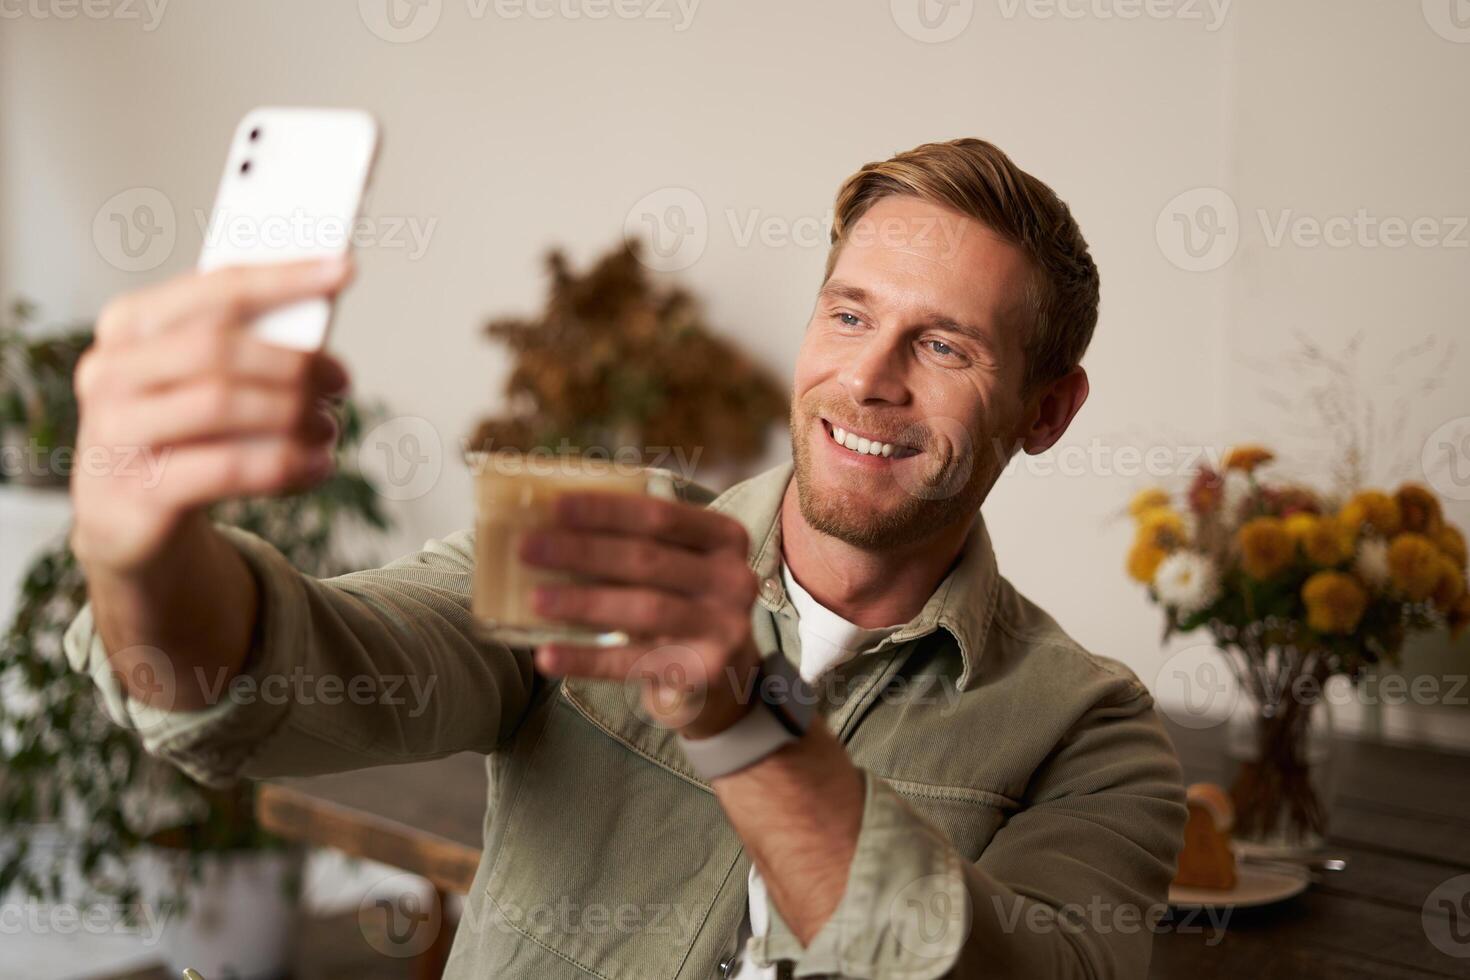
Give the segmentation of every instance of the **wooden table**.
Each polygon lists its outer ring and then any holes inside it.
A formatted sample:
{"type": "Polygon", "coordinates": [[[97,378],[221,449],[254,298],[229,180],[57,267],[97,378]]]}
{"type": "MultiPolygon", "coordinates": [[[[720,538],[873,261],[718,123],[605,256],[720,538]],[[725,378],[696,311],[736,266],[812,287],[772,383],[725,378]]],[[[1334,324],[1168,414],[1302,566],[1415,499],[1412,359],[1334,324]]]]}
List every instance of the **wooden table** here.
{"type": "MultiPolygon", "coordinates": [[[[1332,818],[1330,852],[1349,859],[1348,870],[1326,876],[1300,897],[1269,908],[1231,913],[1221,934],[1202,916],[1189,925],[1182,917],[1156,938],[1151,976],[1192,980],[1318,977],[1376,978],[1470,977],[1470,958],[1453,958],[1431,944],[1425,930],[1425,915],[1445,917],[1449,912],[1423,909],[1430,893],[1449,878],[1470,873],[1470,756],[1342,739],[1336,749],[1338,789],[1332,818]]],[[[266,784],[259,797],[259,813],[266,827],[284,836],[392,864],[430,879],[441,892],[467,892],[478,860],[485,803],[485,777],[481,758],[466,755],[424,764],[266,784]]],[[[1170,727],[1189,780],[1225,781],[1219,729],[1197,731],[1170,727]]],[[[1469,904],[1459,930],[1470,931],[1469,904]]],[[[420,974],[436,967],[428,961],[420,974]]]]}

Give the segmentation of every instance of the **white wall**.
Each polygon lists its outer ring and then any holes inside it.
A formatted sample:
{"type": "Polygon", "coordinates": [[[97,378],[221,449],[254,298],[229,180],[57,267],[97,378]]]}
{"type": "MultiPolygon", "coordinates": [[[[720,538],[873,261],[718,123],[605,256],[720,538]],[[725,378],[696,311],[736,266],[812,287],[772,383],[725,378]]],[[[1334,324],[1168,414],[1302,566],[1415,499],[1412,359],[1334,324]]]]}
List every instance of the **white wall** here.
{"type": "MultiPolygon", "coordinates": [[[[1212,271],[1186,271],[1156,225],[1167,202],[1196,187],[1225,187],[1247,217],[1257,205],[1329,212],[1367,206],[1405,214],[1470,212],[1463,179],[1470,148],[1457,108],[1470,80],[1470,46],[1436,36],[1415,3],[1162,4],[1166,16],[1125,19],[1126,2],[1068,2],[1073,18],[1040,1],[987,0],[951,6],[950,41],[924,42],[904,0],[699,2],[686,26],[672,2],[628,3],[650,17],[496,16],[526,7],[446,0],[422,8],[439,21],[421,41],[389,44],[367,27],[382,4],[172,2],[159,21],[0,19],[0,297],[24,291],[57,317],[91,315],[109,295],[189,267],[200,242],[192,212],[209,207],[231,125],[250,106],[268,103],[358,103],[378,114],[387,135],[371,211],[435,225],[426,253],[411,260],[403,248],[366,249],[332,344],[354,369],[359,391],[428,421],[450,447],[494,406],[505,359],[478,336],[487,315],[534,309],[542,294],[540,251],[562,242],[580,259],[616,240],[636,202],[671,186],[692,189],[705,213],[708,247],[680,276],[706,298],[711,319],[788,377],[824,256],[822,245],[741,243],[735,231],[765,217],[802,230],[825,216],[838,182],[860,164],[926,140],[976,134],[999,143],[1072,203],[1103,270],[1103,317],[1087,363],[1094,394],[1063,444],[1090,461],[1067,476],[1078,457],[1056,454],[1004,478],[986,508],[1004,570],[1092,648],[1125,660],[1151,683],[1159,670],[1158,617],[1120,570],[1131,530],[1113,516],[1146,476],[1119,474],[1131,451],[1162,444],[1182,463],[1190,445],[1276,432],[1271,415],[1254,412],[1234,354],[1272,352],[1292,325],[1331,340],[1359,325],[1394,338],[1431,330],[1466,338],[1465,252],[1263,252],[1249,224],[1235,258],[1212,271]],[[155,270],[128,274],[111,265],[92,237],[94,215],[112,196],[141,186],[161,190],[178,214],[178,243],[155,270]]],[[[467,480],[452,463],[428,493],[401,506],[397,551],[468,521],[467,480]]],[[[1435,412],[1470,412],[1463,394],[1444,390],[1435,412]]]]}

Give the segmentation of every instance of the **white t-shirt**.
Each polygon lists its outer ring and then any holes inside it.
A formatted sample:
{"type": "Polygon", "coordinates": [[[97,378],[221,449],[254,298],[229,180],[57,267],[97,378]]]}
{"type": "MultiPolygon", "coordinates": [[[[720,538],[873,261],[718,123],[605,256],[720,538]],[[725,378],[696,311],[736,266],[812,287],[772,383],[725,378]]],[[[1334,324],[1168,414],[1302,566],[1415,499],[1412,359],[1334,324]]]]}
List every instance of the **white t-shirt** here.
{"type": "MultiPolygon", "coordinates": [[[[874,647],[904,624],[869,629],[857,626],[818,603],[793,577],[783,561],[782,574],[787,593],[797,613],[801,653],[799,672],[804,680],[811,683],[830,670],[874,647]]],[[[750,921],[753,935],[764,936],[769,926],[766,911],[767,896],[763,881],[752,863],[748,879],[750,921]]],[[[735,980],[775,980],[775,968],[759,968],[750,957],[746,957],[735,980]]]]}

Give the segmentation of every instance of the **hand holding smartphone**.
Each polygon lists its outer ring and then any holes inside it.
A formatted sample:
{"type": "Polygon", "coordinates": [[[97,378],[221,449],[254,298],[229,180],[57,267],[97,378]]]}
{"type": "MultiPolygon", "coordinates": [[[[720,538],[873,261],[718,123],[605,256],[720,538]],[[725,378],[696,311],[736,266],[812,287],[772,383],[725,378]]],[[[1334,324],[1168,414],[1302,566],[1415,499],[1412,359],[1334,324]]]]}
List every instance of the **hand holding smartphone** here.
{"type": "MultiPolygon", "coordinates": [[[[198,266],[202,272],[221,267],[347,256],[379,145],[379,126],[369,113],[353,109],[263,107],[250,111],[235,129],[198,266]]],[[[304,350],[319,349],[325,342],[334,309],[330,298],[315,297],[265,312],[254,320],[250,328],[256,336],[279,345],[304,350]]]]}

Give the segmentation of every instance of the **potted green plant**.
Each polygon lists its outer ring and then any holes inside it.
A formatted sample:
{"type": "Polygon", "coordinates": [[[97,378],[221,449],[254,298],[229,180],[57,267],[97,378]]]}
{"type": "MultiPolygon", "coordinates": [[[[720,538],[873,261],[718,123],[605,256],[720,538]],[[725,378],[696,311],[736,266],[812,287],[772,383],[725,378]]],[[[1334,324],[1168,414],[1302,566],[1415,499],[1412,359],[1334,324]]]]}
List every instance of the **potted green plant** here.
{"type": "Polygon", "coordinates": [[[35,320],[35,306],[24,300],[16,300],[0,327],[0,476],[28,486],[65,486],[69,473],[62,453],[74,446],[78,416],[71,388],[71,377],[82,352],[91,342],[90,328],[74,327],[32,338],[29,331],[35,320]]]}
{"type": "MultiPolygon", "coordinates": [[[[254,819],[254,786],[246,782],[224,791],[201,786],[171,766],[146,755],[131,732],[113,725],[103,712],[91,679],[68,669],[61,636],[86,599],[81,569],[63,540],[37,557],[24,577],[16,617],[0,641],[0,895],[16,888],[36,901],[97,908],[145,928],[166,923],[161,952],[177,965],[199,966],[206,976],[274,976],[287,954],[301,854],[264,830],[254,819]],[[232,930],[244,951],[228,953],[232,930]],[[233,964],[210,973],[210,962],[233,964]],[[242,901],[250,914],[238,915],[242,901]]],[[[351,523],[382,530],[389,526],[375,490],[351,464],[364,429],[363,414],[350,402],[341,406],[339,448],[343,465],[328,481],[307,492],[278,498],[229,501],[213,508],[214,519],[254,532],[272,543],[301,571],[324,577],[349,570],[340,551],[341,533],[351,523]]]]}

